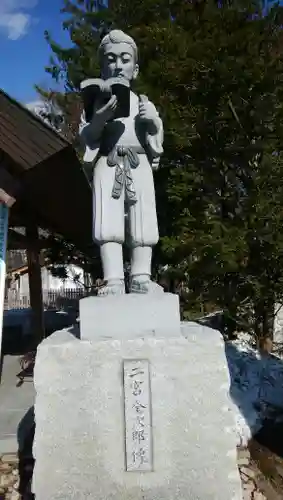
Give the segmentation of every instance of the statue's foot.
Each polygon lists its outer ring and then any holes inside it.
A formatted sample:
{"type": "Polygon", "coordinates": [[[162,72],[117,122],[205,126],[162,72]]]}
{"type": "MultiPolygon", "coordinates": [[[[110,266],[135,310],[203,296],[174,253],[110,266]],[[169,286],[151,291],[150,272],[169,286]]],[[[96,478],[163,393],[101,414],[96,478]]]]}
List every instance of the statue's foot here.
{"type": "Polygon", "coordinates": [[[130,288],[130,293],[143,294],[156,294],[164,293],[164,290],[162,286],[161,286],[149,279],[147,280],[132,279],[131,281],[130,288]]]}
{"type": "Polygon", "coordinates": [[[97,295],[100,296],[118,295],[122,295],[125,294],[125,286],[124,281],[120,280],[114,280],[112,281],[108,281],[98,288],[97,295]]]}

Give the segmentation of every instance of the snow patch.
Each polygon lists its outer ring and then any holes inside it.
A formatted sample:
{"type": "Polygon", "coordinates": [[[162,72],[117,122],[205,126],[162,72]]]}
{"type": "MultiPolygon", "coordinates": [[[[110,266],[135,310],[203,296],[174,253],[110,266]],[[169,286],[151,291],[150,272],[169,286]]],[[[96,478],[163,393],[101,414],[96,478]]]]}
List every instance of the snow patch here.
{"type": "Polygon", "coordinates": [[[239,445],[246,445],[250,438],[259,431],[263,424],[265,419],[271,417],[275,419],[282,418],[283,412],[283,363],[278,357],[266,355],[262,356],[250,344],[250,337],[242,334],[240,338],[234,341],[226,342],[225,347],[231,382],[230,391],[230,395],[232,408],[235,414],[235,426],[239,445]]]}

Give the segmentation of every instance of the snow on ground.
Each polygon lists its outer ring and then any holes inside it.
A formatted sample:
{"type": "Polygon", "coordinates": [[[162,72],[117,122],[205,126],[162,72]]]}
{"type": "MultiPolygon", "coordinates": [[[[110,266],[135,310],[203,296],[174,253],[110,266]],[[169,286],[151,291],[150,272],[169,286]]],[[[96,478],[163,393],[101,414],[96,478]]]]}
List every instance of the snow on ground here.
{"type": "Polygon", "coordinates": [[[231,381],[230,394],[232,403],[232,407],[235,412],[236,424],[236,429],[239,445],[246,445],[248,440],[261,428],[266,418],[270,417],[277,419],[283,416],[283,361],[276,357],[266,355],[262,356],[253,348],[249,345],[249,338],[243,334],[235,341],[227,342],[225,346],[231,381]]]}

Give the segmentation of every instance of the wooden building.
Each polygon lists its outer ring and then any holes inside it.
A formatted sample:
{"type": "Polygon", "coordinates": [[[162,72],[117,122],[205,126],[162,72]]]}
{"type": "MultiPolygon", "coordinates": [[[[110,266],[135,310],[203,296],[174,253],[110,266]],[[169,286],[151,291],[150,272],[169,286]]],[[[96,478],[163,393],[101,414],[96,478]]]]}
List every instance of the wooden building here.
{"type": "Polygon", "coordinates": [[[44,335],[42,296],[39,259],[39,252],[46,244],[46,238],[39,237],[38,228],[60,235],[73,244],[83,253],[91,255],[93,251],[92,234],[92,203],[91,188],[73,146],[64,138],[32,113],[1,90],[0,91],[0,201],[9,207],[9,223],[8,248],[26,248],[27,252],[29,271],[30,297],[33,310],[33,329],[39,341],[44,335]],[[25,227],[25,235],[17,231],[17,227],[25,227]]]}

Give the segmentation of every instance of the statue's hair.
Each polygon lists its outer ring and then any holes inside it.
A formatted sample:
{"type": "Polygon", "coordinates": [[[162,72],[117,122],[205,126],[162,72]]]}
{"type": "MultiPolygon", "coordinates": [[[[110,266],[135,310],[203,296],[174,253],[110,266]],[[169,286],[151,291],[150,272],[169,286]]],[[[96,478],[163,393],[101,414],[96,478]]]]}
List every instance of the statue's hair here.
{"type": "Polygon", "coordinates": [[[133,38],[128,35],[121,30],[113,30],[103,37],[99,46],[98,52],[100,57],[102,57],[104,53],[105,47],[107,44],[112,43],[124,43],[130,45],[134,53],[135,60],[137,61],[138,59],[138,51],[137,46],[133,38]]]}

